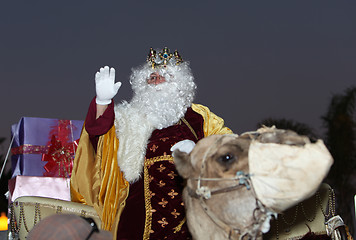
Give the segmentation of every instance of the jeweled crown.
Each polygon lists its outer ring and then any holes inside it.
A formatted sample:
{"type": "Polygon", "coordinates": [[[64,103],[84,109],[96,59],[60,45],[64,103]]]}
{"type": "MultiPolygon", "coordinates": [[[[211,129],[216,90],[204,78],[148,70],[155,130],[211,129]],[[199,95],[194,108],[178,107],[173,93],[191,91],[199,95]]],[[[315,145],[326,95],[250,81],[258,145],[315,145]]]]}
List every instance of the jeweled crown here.
{"type": "Polygon", "coordinates": [[[181,56],[179,54],[177,50],[175,50],[173,54],[169,52],[171,51],[166,47],[161,51],[163,52],[157,52],[152,48],[151,47],[147,58],[147,63],[148,61],[151,65],[153,69],[163,67],[167,67],[168,64],[174,62],[174,60],[176,65],[177,65],[183,62],[183,60],[181,56]]]}

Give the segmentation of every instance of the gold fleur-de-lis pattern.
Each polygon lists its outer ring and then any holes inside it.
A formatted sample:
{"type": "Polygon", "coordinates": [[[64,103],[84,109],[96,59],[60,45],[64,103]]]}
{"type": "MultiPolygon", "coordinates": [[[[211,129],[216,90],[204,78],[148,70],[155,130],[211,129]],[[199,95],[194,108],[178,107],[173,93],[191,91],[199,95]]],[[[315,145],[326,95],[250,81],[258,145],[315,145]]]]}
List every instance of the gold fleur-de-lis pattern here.
{"type": "Polygon", "coordinates": [[[168,201],[166,201],[163,197],[160,202],[157,203],[162,206],[164,209],[168,203],[168,201]]]}
{"type": "Polygon", "coordinates": [[[158,146],[156,145],[151,145],[153,146],[149,149],[153,152],[155,152],[158,148],[158,146]]]}
{"type": "Polygon", "coordinates": [[[168,223],[166,220],[166,218],[163,218],[157,222],[160,224],[161,224],[162,228],[164,228],[168,223]]]}
{"type": "Polygon", "coordinates": [[[156,196],[154,195],[156,194],[151,191],[149,191],[149,193],[151,197],[156,196]]]}
{"type": "Polygon", "coordinates": [[[158,184],[159,187],[164,187],[165,185],[166,184],[162,181],[164,180],[160,180],[158,184]]]}
{"type": "Polygon", "coordinates": [[[171,189],[171,190],[172,191],[167,194],[172,198],[170,199],[174,199],[176,195],[177,197],[178,193],[173,190],[175,189],[171,189]]]}
{"type": "Polygon", "coordinates": [[[165,239],[186,240],[191,238],[186,224],[184,205],[182,199],[183,180],[176,171],[170,147],[182,140],[188,139],[196,141],[204,136],[203,125],[203,120],[201,116],[188,108],[185,120],[180,121],[180,123],[164,129],[153,131],[147,145],[144,166],[144,172],[143,177],[144,183],[145,205],[146,213],[144,234],[143,239],[165,239]]]}
{"type": "Polygon", "coordinates": [[[176,172],[172,156],[168,155],[150,159],[146,159],[144,170],[144,177],[145,195],[146,209],[150,210],[146,212],[146,232],[150,239],[162,239],[160,234],[164,234],[160,230],[170,231],[173,234],[183,234],[179,232],[185,222],[184,218],[185,216],[185,212],[182,197],[183,180],[176,172]]]}
{"type": "Polygon", "coordinates": [[[170,213],[175,217],[173,218],[176,218],[181,214],[178,212],[177,211],[175,208],[173,212],[170,213]]]}
{"type": "Polygon", "coordinates": [[[172,171],[167,175],[172,179],[173,179],[177,176],[179,176],[173,171],[172,171]]]}
{"type": "Polygon", "coordinates": [[[162,165],[164,164],[160,164],[160,167],[156,169],[158,170],[158,171],[162,173],[162,172],[167,168],[162,165]]]}

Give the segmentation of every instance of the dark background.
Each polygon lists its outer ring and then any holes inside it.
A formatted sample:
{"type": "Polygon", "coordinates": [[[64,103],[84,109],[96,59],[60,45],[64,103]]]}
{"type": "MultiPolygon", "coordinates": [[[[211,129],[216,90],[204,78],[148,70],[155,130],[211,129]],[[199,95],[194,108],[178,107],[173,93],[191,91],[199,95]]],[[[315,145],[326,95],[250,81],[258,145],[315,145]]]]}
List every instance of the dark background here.
{"type": "MultiPolygon", "coordinates": [[[[75,1],[14,0],[0,2],[0,76],[1,80],[0,97],[1,111],[0,138],[6,138],[5,142],[0,142],[2,159],[9,145],[11,125],[18,122],[22,116],[84,120],[89,102],[95,94],[94,81],[95,72],[105,64],[117,69],[117,81],[124,83],[114,101],[129,100],[132,94],[128,80],[131,68],[144,62],[150,47],[157,48],[169,47],[172,51],[178,49],[184,59],[190,61],[198,88],[195,102],[205,104],[215,113],[224,118],[227,126],[237,133],[256,129],[257,123],[266,118],[285,118],[304,123],[312,128],[323,139],[326,130],[321,117],[326,114],[333,95],[342,93],[356,83],[356,1],[314,0],[245,1],[187,0],[176,1],[118,0],[81,0],[75,1]]],[[[0,184],[7,186],[4,176],[0,184]]]]}
{"type": "Polygon", "coordinates": [[[84,119],[89,102],[95,94],[94,83],[94,74],[101,66],[108,65],[117,68],[117,80],[123,83],[116,100],[130,99],[131,93],[128,77],[132,67],[144,62],[150,47],[178,49],[184,59],[190,61],[198,87],[196,102],[209,106],[212,111],[225,119],[227,125],[237,133],[255,129],[257,121],[269,117],[293,119],[308,124],[321,134],[323,130],[320,118],[326,111],[332,95],[343,91],[356,82],[356,1],[218,1],[201,0],[191,1],[92,1],[23,1],[4,1],[0,5],[0,68],[1,88],[0,101],[2,112],[1,116],[0,135],[9,139],[11,124],[17,123],[22,116],[70,119],[84,119]]]}

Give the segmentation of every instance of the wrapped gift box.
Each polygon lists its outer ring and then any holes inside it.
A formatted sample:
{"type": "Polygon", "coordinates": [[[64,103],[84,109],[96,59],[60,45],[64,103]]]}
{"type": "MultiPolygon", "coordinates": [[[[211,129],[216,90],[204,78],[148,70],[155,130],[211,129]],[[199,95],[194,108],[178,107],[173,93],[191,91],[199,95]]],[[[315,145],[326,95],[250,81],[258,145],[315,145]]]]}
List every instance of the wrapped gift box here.
{"type": "Polygon", "coordinates": [[[63,200],[70,201],[70,178],[54,177],[41,177],[21,176],[19,175],[9,180],[8,184],[9,192],[9,203],[13,202],[16,198],[24,196],[30,196],[45,197],[63,200]]]}
{"type": "Polygon", "coordinates": [[[12,170],[12,178],[18,175],[31,176],[67,177],[70,177],[72,167],[72,163],[79,138],[84,121],[76,120],[65,120],[41,118],[22,117],[18,124],[14,124],[12,127],[12,133],[14,140],[11,149],[12,156],[11,160],[12,170]]]}

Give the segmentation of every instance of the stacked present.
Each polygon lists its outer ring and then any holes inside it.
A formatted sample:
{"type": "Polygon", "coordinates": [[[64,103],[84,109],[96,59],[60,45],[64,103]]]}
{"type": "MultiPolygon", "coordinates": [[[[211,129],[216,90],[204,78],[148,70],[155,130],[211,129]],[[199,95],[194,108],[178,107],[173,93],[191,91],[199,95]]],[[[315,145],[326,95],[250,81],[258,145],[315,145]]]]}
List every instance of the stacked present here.
{"type": "Polygon", "coordinates": [[[9,201],[12,202],[18,197],[23,196],[37,196],[55,198],[70,201],[70,186],[69,181],[73,165],[73,161],[84,121],[76,120],[65,120],[23,117],[18,123],[12,126],[13,143],[11,149],[12,156],[11,160],[12,170],[12,177],[9,182],[9,201]]]}

